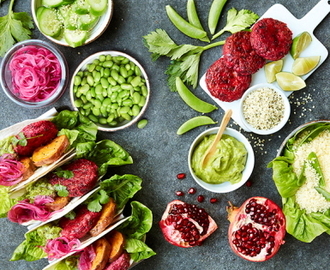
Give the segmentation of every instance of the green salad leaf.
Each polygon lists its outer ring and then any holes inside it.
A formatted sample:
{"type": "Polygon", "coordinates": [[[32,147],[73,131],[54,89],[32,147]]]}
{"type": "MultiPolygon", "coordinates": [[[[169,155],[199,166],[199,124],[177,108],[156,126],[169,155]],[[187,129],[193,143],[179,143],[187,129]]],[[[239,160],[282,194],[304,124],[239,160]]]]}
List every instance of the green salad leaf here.
{"type": "Polygon", "coordinates": [[[54,239],[60,236],[61,228],[50,224],[46,224],[42,226],[25,234],[25,239],[15,250],[10,260],[11,261],[24,260],[29,261],[33,261],[41,259],[46,257],[47,255],[41,247],[46,245],[48,239],[54,239]]]}

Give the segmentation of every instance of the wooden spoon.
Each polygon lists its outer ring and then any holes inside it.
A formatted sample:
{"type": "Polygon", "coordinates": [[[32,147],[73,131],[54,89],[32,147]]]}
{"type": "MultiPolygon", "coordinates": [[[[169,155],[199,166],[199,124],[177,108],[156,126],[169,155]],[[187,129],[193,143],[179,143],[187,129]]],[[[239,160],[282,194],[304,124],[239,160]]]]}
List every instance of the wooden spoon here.
{"type": "Polygon", "coordinates": [[[232,112],[232,110],[230,109],[226,111],[218,130],[218,131],[214,140],[205,153],[202,159],[201,163],[201,167],[204,168],[207,163],[214,153],[216,149],[216,147],[221,138],[226,127],[231,118],[232,112]]]}

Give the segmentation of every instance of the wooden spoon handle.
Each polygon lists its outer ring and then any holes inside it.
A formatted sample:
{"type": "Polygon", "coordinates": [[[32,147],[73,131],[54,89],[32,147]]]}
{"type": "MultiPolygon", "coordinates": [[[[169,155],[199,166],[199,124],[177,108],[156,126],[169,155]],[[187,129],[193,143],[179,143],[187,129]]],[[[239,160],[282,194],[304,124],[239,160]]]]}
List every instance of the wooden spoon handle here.
{"type": "Polygon", "coordinates": [[[222,136],[224,131],[225,131],[227,125],[231,118],[232,114],[232,110],[230,109],[226,111],[221,123],[219,127],[219,129],[214,140],[210,146],[207,150],[202,160],[202,167],[203,167],[207,164],[209,159],[214,153],[216,149],[216,147],[222,136]]]}

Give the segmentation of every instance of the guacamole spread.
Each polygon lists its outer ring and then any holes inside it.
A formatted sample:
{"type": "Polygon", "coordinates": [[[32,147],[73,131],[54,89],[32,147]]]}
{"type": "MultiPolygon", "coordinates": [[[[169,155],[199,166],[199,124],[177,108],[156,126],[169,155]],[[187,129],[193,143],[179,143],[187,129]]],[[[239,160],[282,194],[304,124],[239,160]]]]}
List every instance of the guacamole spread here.
{"type": "Polygon", "coordinates": [[[242,177],[242,172],[245,168],[247,157],[247,151],[243,143],[239,141],[235,138],[229,135],[224,134],[221,139],[217,145],[217,148],[214,154],[204,168],[201,167],[201,161],[205,152],[213,141],[216,135],[207,136],[198,144],[193,153],[191,162],[192,168],[196,175],[202,180],[210,184],[220,184],[227,181],[234,184],[240,181],[242,177]]]}

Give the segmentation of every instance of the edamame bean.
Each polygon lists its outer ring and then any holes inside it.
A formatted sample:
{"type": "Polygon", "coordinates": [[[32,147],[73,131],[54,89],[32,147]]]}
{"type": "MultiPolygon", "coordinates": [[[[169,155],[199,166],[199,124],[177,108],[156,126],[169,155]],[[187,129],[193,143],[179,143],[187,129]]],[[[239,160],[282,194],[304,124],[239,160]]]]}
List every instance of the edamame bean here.
{"type": "Polygon", "coordinates": [[[140,119],[142,120],[138,121],[137,126],[139,129],[143,129],[148,123],[148,120],[146,119],[140,119]]]}
{"type": "Polygon", "coordinates": [[[81,83],[81,76],[76,75],[74,78],[74,84],[75,86],[79,86],[81,83]]]}
{"type": "Polygon", "coordinates": [[[196,96],[187,88],[183,82],[180,77],[176,77],[176,87],[180,96],[186,104],[196,111],[203,113],[207,113],[211,112],[216,109],[217,109],[217,107],[200,99],[196,96]]]}
{"type": "Polygon", "coordinates": [[[181,135],[195,128],[204,125],[209,125],[218,123],[214,121],[213,120],[213,119],[207,116],[197,116],[188,120],[181,125],[177,131],[177,135],[181,135]]]}

